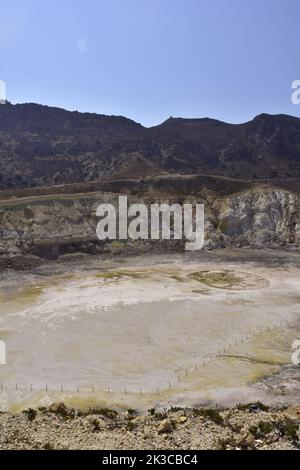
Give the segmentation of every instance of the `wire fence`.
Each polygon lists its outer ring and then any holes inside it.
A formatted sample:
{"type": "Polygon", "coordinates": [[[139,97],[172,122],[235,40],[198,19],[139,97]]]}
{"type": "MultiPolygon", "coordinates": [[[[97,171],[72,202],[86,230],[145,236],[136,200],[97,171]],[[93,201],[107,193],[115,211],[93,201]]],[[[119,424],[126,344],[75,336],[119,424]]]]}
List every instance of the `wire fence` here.
{"type": "Polygon", "coordinates": [[[174,379],[169,381],[163,386],[155,387],[151,389],[136,388],[124,386],[120,389],[115,389],[108,385],[106,387],[88,386],[66,386],[62,384],[58,387],[52,387],[47,384],[42,387],[36,387],[32,384],[26,385],[17,382],[13,385],[9,384],[7,386],[4,382],[0,383],[0,392],[12,391],[19,392],[52,392],[70,394],[91,394],[104,393],[111,394],[113,393],[126,395],[131,394],[147,394],[158,395],[172,389],[177,389],[193,374],[197,374],[201,375],[201,370],[209,366],[213,361],[226,357],[235,357],[234,355],[230,356],[226,354],[233,348],[250,340],[257,335],[281,328],[291,327],[294,324],[298,323],[299,318],[281,321],[271,326],[254,328],[251,332],[239,338],[223,347],[220,347],[217,352],[201,358],[197,362],[193,367],[186,368],[180,367],[174,370],[174,379]]]}

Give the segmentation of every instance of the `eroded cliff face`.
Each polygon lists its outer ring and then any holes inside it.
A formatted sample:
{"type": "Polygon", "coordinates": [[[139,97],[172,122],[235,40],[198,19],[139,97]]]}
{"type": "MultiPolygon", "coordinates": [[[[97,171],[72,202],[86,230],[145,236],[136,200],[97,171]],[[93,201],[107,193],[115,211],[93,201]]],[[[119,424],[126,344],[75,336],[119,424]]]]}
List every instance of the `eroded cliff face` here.
{"type": "Polygon", "coordinates": [[[262,247],[265,246],[281,246],[298,245],[300,240],[300,228],[298,218],[298,198],[295,194],[282,190],[263,189],[247,191],[219,200],[214,203],[214,207],[217,215],[212,231],[206,237],[208,246],[211,239],[218,235],[225,245],[262,247]]]}
{"type": "MultiPolygon", "coordinates": [[[[184,241],[172,240],[159,241],[155,240],[99,241],[96,235],[97,218],[96,213],[97,206],[102,203],[110,203],[118,207],[118,194],[97,192],[86,194],[41,196],[30,198],[12,199],[8,201],[0,201],[0,268],[13,267],[26,267],[37,264],[46,259],[56,259],[68,256],[76,256],[80,253],[99,254],[133,254],[162,251],[184,251],[184,241]]],[[[300,225],[297,196],[291,192],[279,189],[260,189],[247,190],[221,198],[208,197],[205,203],[205,249],[223,248],[227,246],[244,247],[277,247],[296,248],[300,246],[300,225]]],[[[128,205],[139,200],[134,196],[128,196],[128,205]]]]}

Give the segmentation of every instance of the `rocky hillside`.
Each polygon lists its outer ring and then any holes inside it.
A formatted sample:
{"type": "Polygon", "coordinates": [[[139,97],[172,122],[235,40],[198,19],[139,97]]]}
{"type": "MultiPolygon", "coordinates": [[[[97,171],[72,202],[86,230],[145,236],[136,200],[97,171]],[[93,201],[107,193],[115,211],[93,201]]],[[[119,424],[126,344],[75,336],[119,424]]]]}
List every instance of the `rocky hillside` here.
{"type": "Polygon", "coordinates": [[[148,129],[126,118],[74,112],[33,104],[13,105],[8,103],[0,107],[0,267],[26,267],[24,256],[28,257],[28,264],[76,253],[137,253],[161,250],[183,250],[184,241],[169,243],[155,242],[101,243],[96,237],[95,207],[102,202],[117,202],[117,194],[128,194],[133,202],[143,200],[147,203],[167,199],[180,203],[193,201],[205,203],[205,246],[209,249],[230,246],[279,247],[299,247],[300,127],[300,119],[282,115],[275,116],[261,115],[246,124],[234,125],[210,119],[190,119],[170,118],[161,125],[148,129]]]}
{"type": "MultiPolygon", "coordinates": [[[[23,269],[29,266],[38,264],[46,259],[54,259],[81,254],[94,254],[123,255],[184,250],[184,240],[146,241],[141,240],[115,241],[103,242],[96,238],[96,208],[100,203],[109,202],[118,207],[118,191],[126,192],[121,183],[117,182],[116,193],[96,192],[69,194],[55,194],[4,200],[0,201],[0,268],[14,267],[23,269]]],[[[300,246],[300,221],[297,203],[297,196],[285,190],[265,187],[249,187],[247,190],[221,195],[212,190],[192,196],[181,191],[180,196],[174,193],[168,200],[174,202],[203,202],[205,206],[205,249],[212,249],[230,246],[241,247],[275,247],[294,248],[300,246]]],[[[147,204],[152,203],[154,190],[153,183],[149,194],[144,187],[144,194],[142,198],[133,194],[128,196],[128,204],[142,200],[147,204]]],[[[160,195],[161,201],[166,200],[166,196],[160,195]]],[[[170,193],[170,185],[165,189],[170,193]]],[[[131,191],[127,186],[127,193],[131,191]]]]}
{"type": "Polygon", "coordinates": [[[25,104],[13,105],[8,103],[0,106],[0,189],[18,188],[100,181],[104,179],[134,178],[167,173],[196,173],[225,176],[242,180],[281,179],[288,180],[292,178],[298,182],[300,175],[300,119],[285,115],[260,115],[251,121],[243,124],[234,125],[211,119],[192,119],[170,118],[161,125],[150,128],[146,128],[124,117],[72,112],[35,104],[25,104]]]}

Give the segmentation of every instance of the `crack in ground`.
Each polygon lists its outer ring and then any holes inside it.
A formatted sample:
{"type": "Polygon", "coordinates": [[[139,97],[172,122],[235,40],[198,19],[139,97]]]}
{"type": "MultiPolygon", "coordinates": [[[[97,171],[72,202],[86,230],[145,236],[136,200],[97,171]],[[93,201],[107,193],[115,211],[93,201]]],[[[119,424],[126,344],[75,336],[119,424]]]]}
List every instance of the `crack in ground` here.
{"type": "Polygon", "coordinates": [[[284,364],[281,362],[269,361],[265,360],[261,360],[251,357],[235,355],[219,355],[218,357],[228,358],[232,358],[244,360],[255,364],[261,364],[274,365],[281,366],[284,364]]]}

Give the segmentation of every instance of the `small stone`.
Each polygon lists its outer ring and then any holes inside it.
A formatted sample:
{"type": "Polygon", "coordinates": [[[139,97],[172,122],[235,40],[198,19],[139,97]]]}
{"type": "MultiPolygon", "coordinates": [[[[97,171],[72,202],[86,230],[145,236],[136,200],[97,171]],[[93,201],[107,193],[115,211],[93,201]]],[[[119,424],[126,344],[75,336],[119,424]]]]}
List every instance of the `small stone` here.
{"type": "Polygon", "coordinates": [[[49,411],[52,413],[54,413],[63,417],[70,417],[74,416],[74,410],[67,408],[65,404],[62,402],[58,402],[60,403],[52,403],[49,407],[49,411]]]}
{"type": "Polygon", "coordinates": [[[181,423],[183,423],[187,421],[187,417],[185,416],[180,416],[178,421],[181,423]]]}
{"type": "Polygon", "coordinates": [[[157,433],[160,434],[169,433],[173,431],[173,426],[169,419],[164,419],[160,424],[158,428],[157,433]]]}

